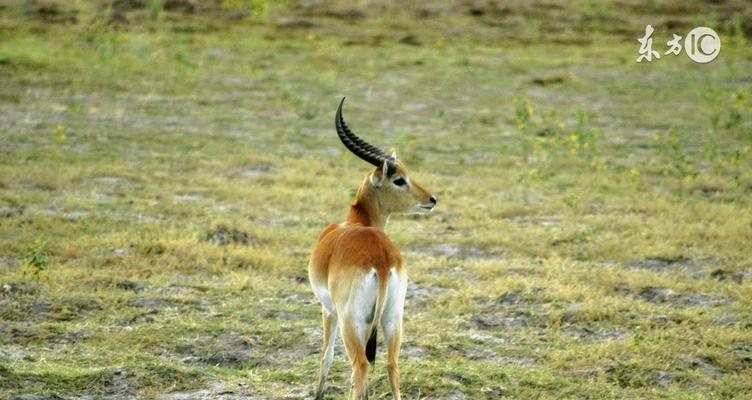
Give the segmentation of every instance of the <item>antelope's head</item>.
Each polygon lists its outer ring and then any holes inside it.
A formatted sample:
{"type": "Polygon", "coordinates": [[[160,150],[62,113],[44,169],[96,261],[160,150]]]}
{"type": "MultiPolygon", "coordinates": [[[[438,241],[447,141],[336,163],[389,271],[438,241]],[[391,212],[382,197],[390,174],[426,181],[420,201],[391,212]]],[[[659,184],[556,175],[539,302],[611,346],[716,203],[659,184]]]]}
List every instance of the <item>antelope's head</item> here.
{"type": "Polygon", "coordinates": [[[351,131],[343,119],[342,114],[342,108],[345,98],[343,98],[336,112],[335,125],[338,135],[345,147],[358,157],[375,166],[374,170],[366,177],[360,190],[368,189],[374,196],[380,208],[387,213],[428,213],[437,205],[437,199],[430,192],[409,176],[408,171],[404,164],[398,160],[395,153],[389,154],[366,142],[351,131]]]}

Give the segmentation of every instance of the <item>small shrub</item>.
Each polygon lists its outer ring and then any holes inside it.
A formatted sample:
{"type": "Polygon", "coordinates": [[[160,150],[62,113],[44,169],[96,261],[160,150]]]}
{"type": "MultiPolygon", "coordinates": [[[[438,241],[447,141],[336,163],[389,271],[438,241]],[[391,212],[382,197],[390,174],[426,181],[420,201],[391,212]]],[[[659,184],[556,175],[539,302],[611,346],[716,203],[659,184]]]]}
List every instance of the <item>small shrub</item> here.
{"type": "Polygon", "coordinates": [[[24,277],[30,275],[35,279],[39,279],[42,273],[49,269],[47,253],[45,251],[46,243],[42,241],[37,241],[34,245],[28,259],[24,265],[23,272],[24,277]]]}

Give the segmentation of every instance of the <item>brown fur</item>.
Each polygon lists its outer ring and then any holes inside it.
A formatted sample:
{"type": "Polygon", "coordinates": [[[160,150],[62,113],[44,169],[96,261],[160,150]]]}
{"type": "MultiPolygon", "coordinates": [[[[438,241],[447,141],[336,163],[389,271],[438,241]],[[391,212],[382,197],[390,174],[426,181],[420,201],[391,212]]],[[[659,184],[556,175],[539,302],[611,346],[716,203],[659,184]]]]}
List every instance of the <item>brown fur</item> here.
{"type": "Polygon", "coordinates": [[[348,225],[340,226],[333,223],[323,231],[311,257],[311,263],[314,267],[314,277],[324,283],[327,276],[340,274],[342,270],[348,270],[356,268],[365,271],[371,268],[375,268],[380,279],[385,278],[389,268],[394,266],[401,269],[403,261],[398,250],[384,232],[374,227],[355,225],[348,225]]]}

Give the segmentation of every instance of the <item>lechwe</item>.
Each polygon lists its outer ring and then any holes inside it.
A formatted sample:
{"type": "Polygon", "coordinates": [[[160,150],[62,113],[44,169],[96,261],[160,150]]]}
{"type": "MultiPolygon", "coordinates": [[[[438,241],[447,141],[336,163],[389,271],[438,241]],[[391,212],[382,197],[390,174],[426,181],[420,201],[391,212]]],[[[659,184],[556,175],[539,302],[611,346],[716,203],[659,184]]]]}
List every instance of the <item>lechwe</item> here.
{"type": "Polygon", "coordinates": [[[377,336],[377,328],[380,323],[387,348],[387,368],[394,400],[400,400],[398,361],[402,330],[403,309],[407,285],[407,275],[399,250],[383,231],[389,217],[392,213],[428,213],[436,206],[437,200],[431,193],[409,177],[406,167],[394,155],[390,155],[362,140],[349,129],[342,117],[343,98],[336,112],[335,127],[342,142],[352,153],[377,167],[365,177],[358,190],[355,201],[351,206],[346,222],[328,225],[320,235],[309,262],[309,277],[314,293],[322,305],[323,321],[323,343],[320,374],[315,399],[322,399],[328,372],[333,358],[334,344],[338,326],[352,366],[352,399],[367,399],[367,365],[375,359],[377,336]]]}

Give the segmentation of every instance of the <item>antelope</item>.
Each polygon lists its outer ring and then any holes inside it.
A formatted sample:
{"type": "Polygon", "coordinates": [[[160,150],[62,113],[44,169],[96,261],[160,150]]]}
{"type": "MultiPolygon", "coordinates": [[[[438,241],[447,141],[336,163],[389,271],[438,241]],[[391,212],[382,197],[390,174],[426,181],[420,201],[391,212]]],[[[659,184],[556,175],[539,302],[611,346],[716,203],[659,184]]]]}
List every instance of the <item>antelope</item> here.
{"type": "Polygon", "coordinates": [[[352,368],[351,385],[351,400],[367,399],[367,370],[375,361],[378,325],[380,324],[387,350],[387,370],[393,398],[400,400],[398,360],[402,333],[402,323],[407,283],[407,274],[399,250],[383,231],[392,213],[428,213],[437,205],[437,199],[431,193],[409,177],[407,169],[394,153],[390,155],[358,137],[349,129],[342,116],[343,97],[335,114],[335,127],[340,140],[349,151],[375,167],[362,181],[345,222],[327,226],[320,235],[311,255],[308,267],[310,281],[314,294],[322,305],[323,339],[316,399],[323,399],[327,376],[333,359],[334,345],[338,327],[352,368]]]}

